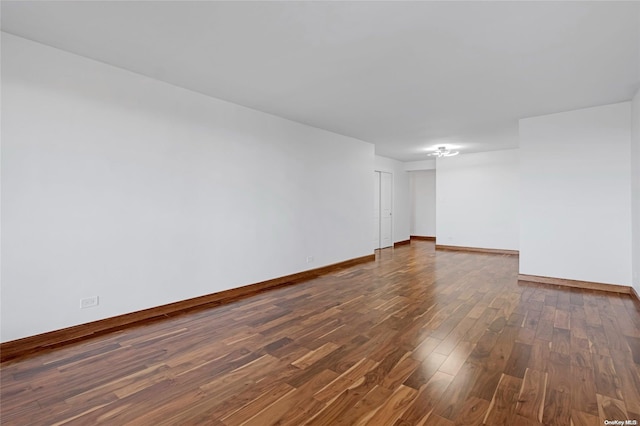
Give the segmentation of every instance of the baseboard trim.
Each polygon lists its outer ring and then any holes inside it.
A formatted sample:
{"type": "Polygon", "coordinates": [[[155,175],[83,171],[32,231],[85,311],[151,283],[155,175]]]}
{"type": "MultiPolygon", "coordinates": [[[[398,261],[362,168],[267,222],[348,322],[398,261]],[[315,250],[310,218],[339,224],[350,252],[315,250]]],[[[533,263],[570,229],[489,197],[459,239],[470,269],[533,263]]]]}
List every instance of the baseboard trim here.
{"type": "Polygon", "coordinates": [[[432,241],[436,241],[436,237],[434,236],[423,236],[411,235],[410,238],[410,240],[415,240],[432,241]]]}
{"type": "Polygon", "coordinates": [[[558,278],[522,274],[518,274],[518,280],[521,281],[534,282],[539,283],[557,285],[602,291],[628,294],[632,294],[632,287],[622,285],[593,282],[558,278]]]}
{"type": "Polygon", "coordinates": [[[138,311],[74,326],[6,342],[0,344],[0,362],[18,359],[45,350],[73,343],[111,332],[181,314],[187,311],[218,306],[248,297],[271,289],[295,284],[355,265],[375,260],[375,254],[368,255],[305,271],[240,287],[138,311]]]}
{"type": "Polygon", "coordinates": [[[405,240],[397,242],[394,243],[394,247],[410,244],[410,239],[406,239],[408,240],[405,240]]]}
{"type": "Polygon", "coordinates": [[[635,298],[637,302],[640,302],[640,297],[636,291],[634,287],[631,286],[630,289],[630,294],[635,298]]]}
{"type": "Polygon", "coordinates": [[[440,245],[436,244],[436,250],[459,251],[468,252],[474,252],[494,254],[514,255],[517,256],[519,255],[519,251],[517,250],[495,249],[475,247],[454,246],[446,245],[440,245]]]}

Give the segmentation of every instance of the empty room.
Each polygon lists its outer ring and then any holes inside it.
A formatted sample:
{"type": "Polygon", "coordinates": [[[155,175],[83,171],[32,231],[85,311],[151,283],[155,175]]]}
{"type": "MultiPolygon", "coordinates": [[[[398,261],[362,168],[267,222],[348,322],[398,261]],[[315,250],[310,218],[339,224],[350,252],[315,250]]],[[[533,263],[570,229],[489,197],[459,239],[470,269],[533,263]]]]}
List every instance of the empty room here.
{"type": "Polygon", "coordinates": [[[637,425],[640,415],[640,2],[200,1],[0,1],[1,22],[0,413],[1,425],[567,425],[637,425]]]}

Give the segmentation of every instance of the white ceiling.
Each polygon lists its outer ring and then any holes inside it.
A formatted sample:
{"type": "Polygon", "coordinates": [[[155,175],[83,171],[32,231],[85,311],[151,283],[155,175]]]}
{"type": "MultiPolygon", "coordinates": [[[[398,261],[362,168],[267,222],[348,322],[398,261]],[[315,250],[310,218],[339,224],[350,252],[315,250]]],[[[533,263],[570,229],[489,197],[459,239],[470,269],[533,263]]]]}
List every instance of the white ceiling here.
{"type": "Polygon", "coordinates": [[[630,2],[230,2],[110,1],[55,2],[2,1],[2,30],[17,35],[235,103],[374,143],[378,154],[406,161],[427,158],[424,149],[443,143],[458,145],[464,153],[517,147],[517,118],[629,100],[640,86],[640,3],[630,2]]]}

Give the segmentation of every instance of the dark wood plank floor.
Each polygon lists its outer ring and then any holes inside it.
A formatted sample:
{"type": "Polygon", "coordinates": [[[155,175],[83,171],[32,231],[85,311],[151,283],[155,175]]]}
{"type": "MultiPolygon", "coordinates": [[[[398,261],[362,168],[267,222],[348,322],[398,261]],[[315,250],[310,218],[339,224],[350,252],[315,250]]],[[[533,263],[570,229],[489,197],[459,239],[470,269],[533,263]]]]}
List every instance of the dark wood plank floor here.
{"type": "Polygon", "coordinates": [[[193,424],[230,425],[325,425],[358,424],[383,425],[535,425],[602,425],[605,420],[640,420],[640,314],[630,296],[517,282],[518,258],[506,255],[435,251],[433,242],[415,242],[379,252],[377,260],[293,286],[277,289],[223,306],[191,312],[1,365],[1,420],[3,425],[104,424],[176,425],[193,424]]]}

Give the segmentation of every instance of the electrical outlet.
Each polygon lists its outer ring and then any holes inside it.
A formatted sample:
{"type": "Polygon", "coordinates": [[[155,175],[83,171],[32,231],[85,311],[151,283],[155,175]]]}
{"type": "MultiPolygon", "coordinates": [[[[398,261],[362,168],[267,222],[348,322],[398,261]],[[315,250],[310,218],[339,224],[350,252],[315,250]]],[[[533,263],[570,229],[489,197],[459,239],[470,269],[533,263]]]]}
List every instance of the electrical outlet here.
{"type": "Polygon", "coordinates": [[[98,296],[94,296],[87,298],[81,299],[80,304],[80,308],[83,309],[98,306],[99,302],[99,300],[98,296]]]}
{"type": "Polygon", "coordinates": [[[307,256],[306,262],[308,263],[312,263],[314,261],[314,257],[312,256],[307,256]]]}

